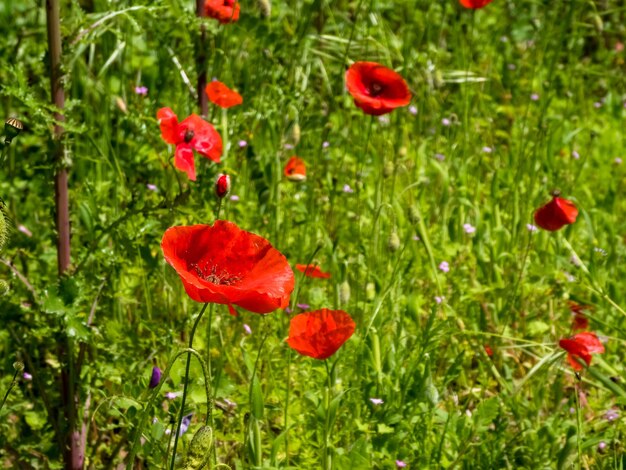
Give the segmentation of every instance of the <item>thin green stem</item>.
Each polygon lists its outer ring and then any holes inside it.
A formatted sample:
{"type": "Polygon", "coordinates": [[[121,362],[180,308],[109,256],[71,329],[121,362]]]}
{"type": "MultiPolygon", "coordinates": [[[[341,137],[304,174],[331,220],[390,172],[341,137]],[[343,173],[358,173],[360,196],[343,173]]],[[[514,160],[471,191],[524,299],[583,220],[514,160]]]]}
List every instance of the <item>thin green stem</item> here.
{"type": "MultiPolygon", "coordinates": [[[[188,383],[191,359],[191,353],[188,353],[187,357],[185,374],[184,379],[184,385],[182,398],[180,411],[175,434],[173,451],[170,466],[170,470],[174,470],[175,464],[175,460],[180,431],[183,418],[186,399],[187,395],[188,383]]],[[[189,339],[189,349],[193,349],[193,341],[197,327],[209,303],[205,303],[197,317],[192,328],[189,339]]]]}
{"type": "Polygon", "coordinates": [[[324,362],[327,374],[327,386],[325,400],[325,416],[324,439],[324,446],[322,468],[326,470],[331,470],[332,466],[332,459],[329,454],[330,424],[330,416],[331,394],[332,385],[331,382],[331,371],[328,364],[328,360],[324,360],[324,362]]]}
{"type": "Polygon", "coordinates": [[[16,378],[18,374],[19,370],[16,370],[13,377],[8,389],[7,390],[5,394],[1,404],[0,405],[0,411],[1,411],[13,387],[15,386],[16,382],[16,378]]]}

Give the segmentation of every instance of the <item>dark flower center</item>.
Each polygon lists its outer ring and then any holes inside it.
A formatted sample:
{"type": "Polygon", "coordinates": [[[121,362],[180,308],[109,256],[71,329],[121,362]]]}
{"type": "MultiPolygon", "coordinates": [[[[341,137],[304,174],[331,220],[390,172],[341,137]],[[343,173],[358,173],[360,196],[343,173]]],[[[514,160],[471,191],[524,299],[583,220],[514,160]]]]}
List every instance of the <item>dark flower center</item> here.
{"type": "Polygon", "coordinates": [[[187,129],[184,135],[184,139],[185,143],[188,143],[193,139],[194,135],[194,131],[190,129],[187,129]]]}
{"type": "Polygon", "coordinates": [[[220,273],[215,265],[210,266],[208,265],[203,269],[196,264],[194,262],[191,267],[201,279],[219,285],[231,286],[239,283],[242,279],[240,276],[232,275],[223,269],[220,273]]]}
{"type": "Polygon", "coordinates": [[[370,85],[369,90],[371,96],[375,97],[380,95],[383,91],[383,86],[380,84],[375,82],[370,85]]]}

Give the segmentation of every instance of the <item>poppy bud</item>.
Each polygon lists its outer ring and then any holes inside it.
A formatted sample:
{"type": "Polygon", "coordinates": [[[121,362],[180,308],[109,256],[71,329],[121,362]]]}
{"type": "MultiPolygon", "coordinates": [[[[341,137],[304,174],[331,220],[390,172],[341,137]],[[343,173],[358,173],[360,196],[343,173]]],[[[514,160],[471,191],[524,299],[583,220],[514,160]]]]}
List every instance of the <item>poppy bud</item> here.
{"type": "Polygon", "coordinates": [[[231,184],[230,183],[230,176],[226,174],[219,174],[216,180],[215,186],[215,190],[217,197],[221,199],[225,197],[230,191],[231,184]]]}
{"type": "Polygon", "coordinates": [[[409,222],[413,224],[417,224],[420,220],[419,213],[418,209],[414,206],[410,206],[412,207],[409,207],[407,217],[408,215],[409,222]]]}
{"type": "Polygon", "coordinates": [[[161,379],[162,372],[161,371],[158,367],[154,366],[152,370],[152,374],[151,377],[149,384],[149,388],[152,389],[156,387],[159,383],[161,379]]]}
{"type": "Polygon", "coordinates": [[[24,367],[24,365],[21,361],[17,361],[13,363],[13,368],[18,372],[19,372],[23,371],[24,367]]]}
{"type": "Polygon", "coordinates": [[[391,252],[393,252],[397,251],[400,247],[401,242],[399,237],[396,231],[394,229],[389,236],[388,241],[388,247],[391,252]]]}
{"type": "Polygon", "coordinates": [[[350,285],[346,279],[340,286],[339,289],[339,295],[340,303],[342,304],[346,304],[349,302],[351,294],[351,290],[350,285]]]}
{"type": "Polygon", "coordinates": [[[258,4],[261,14],[262,18],[269,18],[271,15],[271,9],[272,5],[270,0],[258,0],[258,4]]]}
{"type": "Polygon", "coordinates": [[[23,130],[23,126],[22,122],[15,118],[8,118],[5,122],[5,145],[9,145],[16,136],[23,130]]]}
{"type": "Polygon", "coordinates": [[[295,123],[292,128],[291,135],[293,143],[296,145],[299,143],[301,136],[301,129],[298,123],[295,123]]]}
{"type": "Polygon", "coordinates": [[[393,175],[394,171],[394,165],[392,161],[388,161],[384,163],[383,172],[383,178],[387,178],[393,175]]]}
{"type": "Polygon", "coordinates": [[[195,433],[190,444],[183,468],[187,470],[198,470],[204,468],[208,464],[211,453],[211,449],[213,442],[213,435],[211,427],[207,426],[202,426],[195,433]]]}
{"type": "Polygon", "coordinates": [[[552,200],[535,211],[534,217],[535,223],[544,230],[553,231],[559,230],[564,226],[575,222],[578,214],[578,211],[575,205],[570,201],[554,195],[552,200]]]}
{"type": "Polygon", "coordinates": [[[375,298],[376,294],[376,287],[374,283],[369,281],[366,285],[366,300],[371,301],[375,298]]]}

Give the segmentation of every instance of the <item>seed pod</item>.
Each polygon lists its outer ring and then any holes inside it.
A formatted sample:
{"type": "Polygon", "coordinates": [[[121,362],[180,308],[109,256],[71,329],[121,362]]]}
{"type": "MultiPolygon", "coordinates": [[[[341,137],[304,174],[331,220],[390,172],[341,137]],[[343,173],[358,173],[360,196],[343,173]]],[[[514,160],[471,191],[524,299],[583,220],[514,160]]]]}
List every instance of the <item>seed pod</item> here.
{"type": "Polygon", "coordinates": [[[401,242],[399,237],[395,229],[390,233],[388,240],[388,247],[391,252],[395,252],[396,251],[400,248],[401,242]]]}
{"type": "Polygon", "coordinates": [[[384,178],[388,178],[393,175],[395,167],[394,168],[394,164],[392,161],[388,161],[384,163],[383,172],[383,176],[384,178]]]}
{"type": "Polygon", "coordinates": [[[271,15],[271,0],[258,0],[258,6],[260,10],[262,18],[269,18],[271,15]]]}
{"type": "Polygon", "coordinates": [[[183,466],[183,470],[202,470],[209,462],[211,452],[211,448],[213,444],[213,436],[212,429],[208,426],[203,426],[197,430],[192,440],[183,466]]]}
{"type": "Polygon", "coordinates": [[[9,145],[14,138],[23,130],[23,126],[22,122],[15,118],[8,118],[5,122],[5,144],[9,145]]]}
{"type": "Polygon", "coordinates": [[[409,222],[413,224],[417,224],[420,220],[419,213],[418,209],[414,206],[410,206],[407,214],[409,222]]]}
{"type": "Polygon", "coordinates": [[[339,295],[340,303],[345,305],[349,302],[351,294],[351,290],[350,285],[347,280],[344,280],[340,286],[339,289],[339,295]]]}
{"type": "Polygon", "coordinates": [[[301,129],[298,123],[295,123],[292,128],[291,133],[292,140],[294,145],[296,145],[299,143],[301,136],[301,129]]]}

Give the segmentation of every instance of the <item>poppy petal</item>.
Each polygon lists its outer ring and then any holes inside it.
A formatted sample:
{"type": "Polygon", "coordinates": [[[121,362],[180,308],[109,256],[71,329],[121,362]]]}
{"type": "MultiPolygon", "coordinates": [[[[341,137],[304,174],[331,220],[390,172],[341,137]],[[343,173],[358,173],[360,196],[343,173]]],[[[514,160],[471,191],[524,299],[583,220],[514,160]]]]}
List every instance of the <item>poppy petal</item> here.
{"type": "Polygon", "coordinates": [[[310,265],[296,264],[296,269],[304,274],[305,276],[313,278],[322,278],[326,279],[331,277],[331,274],[326,272],[322,271],[320,267],[316,265],[310,265]]]}
{"type": "Polygon", "coordinates": [[[165,142],[172,144],[176,144],[179,142],[178,121],[176,114],[168,107],[164,107],[157,111],[157,119],[158,119],[162,137],[165,142]]]}
{"type": "Polygon", "coordinates": [[[351,337],[355,330],[355,324],[349,314],[340,310],[322,309],[297,315],[291,319],[288,340],[288,345],[301,354],[321,360],[326,359],[331,356],[351,337]]]}
{"type": "Polygon", "coordinates": [[[355,104],[367,114],[374,115],[382,115],[390,112],[395,108],[408,105],[411,98],[411,94],[405,81],[398,73],[380,64],[373,62],[355,62],[346,72],[346,87],[354,99],[355,104]]]}
{"type": "Polygon", "coordinates": [[[224,24],[232,22],[236,22],[239,18],[240,10],[239,2],[235,0],[205,0],[205,16],[216,19],[221,23],[224,24]]]}
{"type": "Polygon", "coordinates": [[[241,95],[228,87],[220,81],[215,80],[206,85],[205,91],[210,101],[218,106],[226,109],[243,103],[243,99],[241,95]]]}
{"type": "Polygon", "coordinates": [[[306,166],[303,160],[296,156],[292,156],[287,163],[284,169],[284,174],[289,180],[298,182],[306,180],[306,166]]]}
{"type": "Polygon", "coordinates": [[[552,200],[535,211],[534,217],[535,223],[544,230],[553,231],[559,230],[564,226],[575,222],[578,214],[578,211],[576,207],[571,201],[555,196],[552,200]]]}
{"type": "Polygon", "coordinates": [[[460,0],[460,4],[465,7],[468,8],[473,9],[477,9],[482,8],[492,2],[494,0],[460,0]]]}
{"type": "Polygon", "coordinates": [[[187,173],[188,176],[191,181],[196,181],[196,176],[195,167],[193,150],[189,144],[182,143],[176,147],[175,157],[174,162],[175,167],[180,170],[187,173]]]}
{"type": "Polygon", "coordinates": [[[210,159],[216,163],[219,163],[222,152],[222,141],[219,134],[212,125],[204,120],[196,114],[193,114],[180,123],[181,128],[186,129],[186,132],[190,132],[191,137],[189,141],[190,146],[202,155],[210,159]]]}

